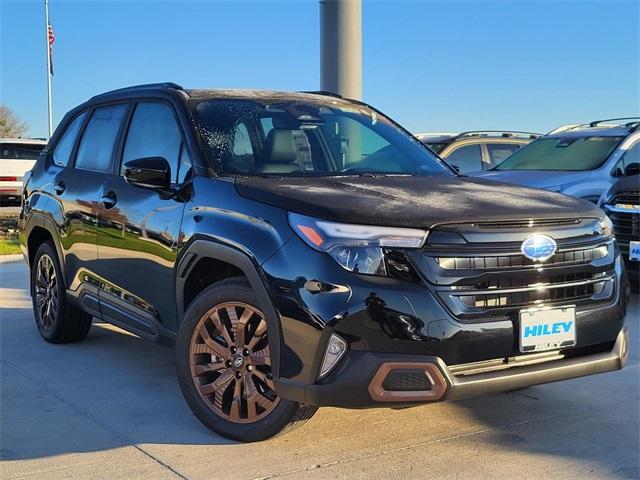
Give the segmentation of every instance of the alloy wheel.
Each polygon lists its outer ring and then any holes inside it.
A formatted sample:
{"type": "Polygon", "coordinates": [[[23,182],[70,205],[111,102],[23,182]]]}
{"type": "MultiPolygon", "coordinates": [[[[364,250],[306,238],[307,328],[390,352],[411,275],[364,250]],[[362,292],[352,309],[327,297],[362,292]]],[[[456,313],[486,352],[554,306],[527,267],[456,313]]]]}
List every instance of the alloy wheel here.
{"type": "Polygon", "coordinates": [[[267,334],[267,325],[263,314],[256,308],[247,304],[238,302],[228,302],[213,307],[200,318],[192,335],[189,350],[190,369],[193,381],[201,398],[214,413],[229,421],[237,423],[252,423],[268,415],[280,401],[275,392],[271,371],[271,362],[267,334]]]}
{"type": "Polygon", "coordinates": [[[40,257],[36,266],[35,285],[35,301],[41,327],[47,332],[53,329],[59,303],[58,294],[56,273],[53,261],[49,255],[43,253],[40,257]]]}

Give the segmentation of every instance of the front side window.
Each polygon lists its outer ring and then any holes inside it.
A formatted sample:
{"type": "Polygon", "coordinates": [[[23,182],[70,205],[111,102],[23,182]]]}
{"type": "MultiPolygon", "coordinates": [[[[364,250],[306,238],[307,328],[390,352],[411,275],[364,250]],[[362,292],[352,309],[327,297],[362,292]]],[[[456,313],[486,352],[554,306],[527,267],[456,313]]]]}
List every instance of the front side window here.
{"type": "Polygon", "coordinates": [[[450,171],[425,147],[412,137],[403,132],[390,120],[367,107],[342,101],[320,100],[283,100],[216,99],[196,102],[192,105],[199,135],[202,139],[212,166],[227,175],[272,176],[323,176],[373,174],[379,175],[388,174],[422,175],[435,174],[450,175],[450,171]]]}
{"type": "Polygon", "coordinates": [[[83,112],[74,119],[69,125],[58,142],[54,150],[52,158],[53,158],[53,163],[64,168],[68,165],[75,142],[81,127],[87,114],[83,112]]]}
{"type": "Polygon", "coordinates": [[[622,157],[617,163],[612,176],[620,177],[634,175],[640,173],[640,141],[638,141],[625,152],[622,157]]]}
{"type": "Polygon", "coordinates": [[[482,170],[482,153],[480,144],[473,144],[460,147],[451,152],[444,160],[452,166],[457,168],[460,173],[467,173],[482,170]]]}
{"type": "Polygon", "coordinates": [[[96,108],[91,116],[82,136],[76,157],[75,166],[77,168],[102,172],[111,172],[114,149],[121,124],[127,108],[126,104],[96,108]]]}
{"type": "Polygon", "coordinates": [[[136,107],[128,131],[122,159],[122,169],[127,161],[148,157],[161,157],[166,159],[170,165],[172,182],[177,182],[182,144],[182,137],[171,107],[165,103],[139,103],[136,107]]]}
{"type": "Polygon", "coordinates": [[[494,167],[500,164],[513,153],[520,149],[521,145],[517,144],[501,143],[495,144],[486,144],[489,156],[489,163],[488,168],[494,167]]]}
{"type": "Polygon", "coordinates": [[[586,171],[596,169],[603,165],[606,160],[621,141],[623,137],[588,136],[590,137],[580,137],[540,138],[530,143],[513,154],[506,160],[496,167],[496,170],[539,170],[562,171],[586,171]]]}

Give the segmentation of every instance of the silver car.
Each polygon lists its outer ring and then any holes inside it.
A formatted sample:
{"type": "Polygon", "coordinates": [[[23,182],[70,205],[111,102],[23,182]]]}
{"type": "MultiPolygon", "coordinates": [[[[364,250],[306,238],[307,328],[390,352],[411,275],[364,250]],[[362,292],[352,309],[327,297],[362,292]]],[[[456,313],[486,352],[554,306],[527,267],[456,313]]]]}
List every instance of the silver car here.
{"type": "Polygon", "coordinates": [[[599,198],[618,178],[640,173],[640,117],[596,121],[583,125],[576,125],[558,129],[530,143],[513,154],[495,168],[486,172],[475,172],[470,174],[488,179],[549,190],[597,202],[599,198]]]}

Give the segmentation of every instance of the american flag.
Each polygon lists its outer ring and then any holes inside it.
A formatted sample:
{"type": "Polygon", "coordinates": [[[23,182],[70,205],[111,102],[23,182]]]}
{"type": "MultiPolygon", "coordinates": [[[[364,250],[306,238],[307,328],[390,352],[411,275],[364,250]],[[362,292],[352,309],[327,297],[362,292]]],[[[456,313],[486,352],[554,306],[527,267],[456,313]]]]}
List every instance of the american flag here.
{"type": "Polygon", "coordinates": [[[50,74],[53,75],[53,55],[52,57],[53,46],[55,39],[53,28],[50,22],[48,25],[48,38],[49,52],[50,74]]]}

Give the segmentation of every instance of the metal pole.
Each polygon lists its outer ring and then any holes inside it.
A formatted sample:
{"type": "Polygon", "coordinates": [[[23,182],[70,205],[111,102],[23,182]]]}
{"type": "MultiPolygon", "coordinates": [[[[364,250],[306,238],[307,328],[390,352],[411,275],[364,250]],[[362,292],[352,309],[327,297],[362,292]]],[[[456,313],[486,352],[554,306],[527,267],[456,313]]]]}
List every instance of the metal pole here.
{"type": "Polygon", "coordinates": [[[53,129],[52,112],[52,103],[51,80],[51,60],[50,56],[49,33],[49,23],[48,4],[48,0],[44,0],[45,8],[45,33],[46,47],[47,69],[46,73],[47,75],[47,84],[48,106],[48,138],[50,138],[52,134],[53,129]]]}
{"type": "Polygon", "coordinates": [[[350,98],[362,99],[362,5],[361,0],[320,0],[321,44],[321,90],[328,91],[350,98]]]}

